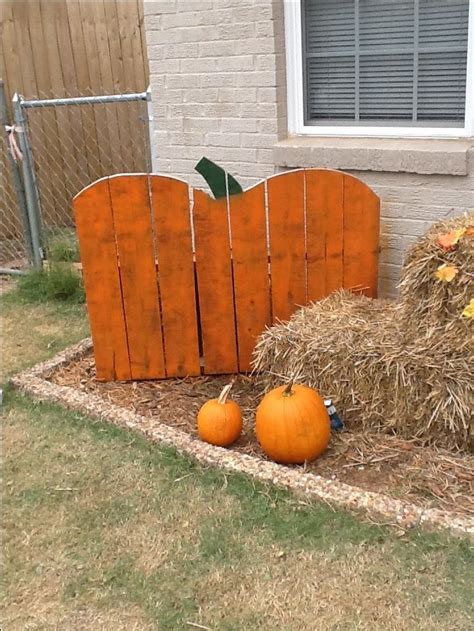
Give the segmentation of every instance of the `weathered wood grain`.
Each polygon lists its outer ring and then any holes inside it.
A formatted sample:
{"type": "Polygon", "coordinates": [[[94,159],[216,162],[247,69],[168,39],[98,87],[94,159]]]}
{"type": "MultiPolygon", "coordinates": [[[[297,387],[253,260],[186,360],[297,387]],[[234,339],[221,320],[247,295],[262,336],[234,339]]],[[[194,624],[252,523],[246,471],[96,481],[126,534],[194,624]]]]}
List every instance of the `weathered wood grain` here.
{"type": "Polygon", "coordinates": [[[314,169],[306,171],[306,205],[308,301],[317,300],[342,287],[343,283],[343,174],[336,171],[314,169]]]}
{"type": "Polygon", "coordinates": [[[297,307],[306,303],[305,227],[304,206],[304,171],[294,171],[269,178],[267,182],[268,192],[268,210],[271,274],[271,293],[273,322],[288,320],[297,307]]]}
{"type": "Polygon", "coordinates": [[[233,271],[239,365],[240,371],[247,371],[251,368],[250,363],[256,340],[266,326],[271,324],[269,274],[266,227],[265,196],[265,188],[263,182],[243,194],[233,195],[229,197],[231,226],[233,271]]]}
{"type": "Polygon", "coordinates": [[[215,200],[202,191],[195,190],[194,195],[194,203],[193,212],[194,220],[197,278],[204,359],[204,371],[208,374],[219,374],[236,372],[238,368],[233,289],[226,198],[215,200]]]}
{"type": "Polygon", "coordinates": [[[344,254],[343,287],[350,289],[360,287],[364,294],[371,297],[376,297],[377,290],[379,244],[379,221],[380,201],[373,191],[359,180],[345,173],[343,177],[344,203],[344,254]]]}
{"type": "Polygon", "coordinates": [[[165,348],[166,372],[168,377],[181,377],[200,374],[200,363],[194,269],[189,208],[189,191],[186,183],[170,178],[152,175],[150,179],[151,196],[155,230],[155,238],[159,275],[159,287],[165,348]]]}
{"type": "Polygon", "coordinates": [[[288,320],[298,307],[343,287],[375,296],[377,289],[377,266],[379,242],[379,199],[368,187],[352,176],[340,172],[314,169],[283,174],[242,193],[216,200],[199,190],[194,190],[194,207],[190,214],[188,185],[173,178],[155,175],[124,175],[100,181],[79,195],[75,203],[84,273],[99,379],[138,379],[197,375],[201,373],[200,350],[202,346],[204,374],[220,374],[250,370],[253,347],[258,336],[272,322],[288,320]],[[192,245],[192,227],[194,231],[194,253],[192,245]]]}
{"type": "Polygon", "coordinates": [[[83,269],[83,275],[96,364],[97,380],[130,380],[132,376],[129,359],[127,334],[124,314],[120,279],[108,179],[104,179],[83,191],[73,200],[83,269]]]}
{"type": "Polygon", "coordinates": [[[148,183],[147,175],[125,175],[109,178],[109,186],[117,250],[129,352],[131,375],[132,379],[148,379],[166,376],[165,367],[157,280],[155,262],[148,183]]]}

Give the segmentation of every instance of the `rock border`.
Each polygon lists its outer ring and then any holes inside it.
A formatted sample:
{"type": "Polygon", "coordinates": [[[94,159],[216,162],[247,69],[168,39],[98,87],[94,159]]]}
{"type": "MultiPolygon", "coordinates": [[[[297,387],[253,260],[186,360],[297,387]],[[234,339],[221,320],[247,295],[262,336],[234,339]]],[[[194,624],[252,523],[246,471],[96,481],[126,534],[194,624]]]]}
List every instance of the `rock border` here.
{"type": "Polygon", "coordinates": [[[184,432],[161,423],[148,430],[143,425],[144,416],[109,403],[99,396],[83,393],[73,388],[52,383],[46,380],[54,370],[82,356],[92,348],[92,340],[88,338],[66,349],[50,359],[14,376],[10,381],[15,388],[32,396],[37,400],[58,403],[66,407],[129,429],[140,432],[156,443],[174,446],[179,451],[206,465],[249,475],[263,482],[272,484],[329,504],[335,508],[341,508],[364,514],[372,519],[407,530],[418,528],[447,531],[451,534],[474,539],[474,518],[439,509],[428,509],[378,493],[361,489],[336,480],[330,480],[313,473],[306,473],[248,455],[207,444],[184,432]]]}

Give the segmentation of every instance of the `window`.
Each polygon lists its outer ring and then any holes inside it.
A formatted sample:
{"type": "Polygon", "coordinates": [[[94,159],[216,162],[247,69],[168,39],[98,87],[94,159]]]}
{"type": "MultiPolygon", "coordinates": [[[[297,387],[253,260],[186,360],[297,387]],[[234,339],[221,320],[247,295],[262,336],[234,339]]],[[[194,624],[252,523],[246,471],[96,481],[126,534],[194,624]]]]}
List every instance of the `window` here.
{"type": "Polygon", "coordinates": [[[420,136],[465,136],[473,133],[473,80],[471,76],[474,72],[472,41],[474,0],[301,0],[287,0],[285,7],[287,46],[290,131],[297,133],[420,136]]]}

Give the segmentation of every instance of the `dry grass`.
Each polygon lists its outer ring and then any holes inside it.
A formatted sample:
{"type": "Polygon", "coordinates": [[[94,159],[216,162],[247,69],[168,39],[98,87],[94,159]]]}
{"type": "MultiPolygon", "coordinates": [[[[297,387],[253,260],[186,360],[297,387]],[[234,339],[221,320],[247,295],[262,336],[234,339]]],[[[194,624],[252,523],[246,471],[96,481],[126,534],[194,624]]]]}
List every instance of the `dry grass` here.
{"type": "Polygon", "coordinates": [[[2,360],[0,368],[0,382],[34,362],[51,357],[61,349],[87,336],[88,332],[88,323],[86,311],[83,305],[55,303],[30,304],[22,302],[16,292],[11,290],[0,296],[0,303],[2,315],[1,328],[1,346],[2,360]]]}
{"type": "MultiPolygon", "coordinates": [[[[406,535],[361,521],[323,505],[309,504],[240,476],[204,469],[168,450],[160,449],[138,436],[53,406],[36,404],[27,398],[9,393],[6,400],[3,439],[4,461],[4,595],[2,628],[17,631],[26,629],[191,630],[198,624],[213,630],[334,629],[441,629],[461,631],[472,628],[473,557],[467,542],[422,534],[406,535]]],[[[27,340],[27,331],[43,324],[54,328],[55,339],[68,341],[70,321],[54,306],[47,313],[47,322],[28,306],[19,304],[6,316],[18,322],[18,339],[27,340]]],[[[50,355],[52,351],[36,342],[28,347],[32,363],[50,355]]],[[[17,357],[10,352],[5,374],[11,373],[17,357]]],[[[29,361],[26,349],[22,361],[29,361]]]]}
{"type": "Polygon", "coordinates": [[[244,478],[205,470],[170,452],[157,449],[140,438],[101,423],[92,422],[52,406],[37,406],[15,397],[5,418],[6,486],[5,508],[7,589],[3,620],[7,629],[49,628],[156,629],[187,629],[190,621],[214,629],[311,629],[317,628],[468,629],[471,603],[470,560],[467,543],[430,536],[397,537],[393,531],[360,522],[346,514],[299,501],[269,487],[256,485],[244,478]]]}
{"type": "Polygon", "coordinates": [[[403,272],[401,300],[397,303],[374,300],[341,291],[296,312],[288,322],[277,325],[264,332],[260,338],[255,351],[255,368],[260,374],[267,389],[290,375],[316,388],[325,396],[331,396],[351,427],[390,433],[448,448],[469,450],[471,443],[472,410],[474,406],[474,391],[472,387],[472,367],[474,362],[473,322],[462,316],[462,311],[474,294],[474,236],[464,236],[452,252],[444,252],[437,242],[438,235],[474,223],[474,215],[438,224],[421,239],[409,254],[403,272]],[[459,272],[451,282],[443,283],[433,276],[442,263],[455,265],[459,272]]]}
{"type": "MultiPolygon", "coordinates": [[[[208,614],[208,620],[217,621],[216,628],[225,622],[225,611],[237,611],[245,603],[244,627],[249,628],[278,629],[408,629],[413,628],[430,630],[443,627],[437,625],[434,618],[428,615],[425,620],[415,613],[406,595],[406,590],[419,589],[423,578],[423,571],[416,576],[406,576],[402,564],[395,562],[381,572],[381,568],[388,549],[380,549],[375,555],[356,547],[344,558],[335,560],[329,555],[324,555],[305,550],[287,552],[276,547],[272,550],[259,550],[259,563],[246,567],[241,564],[225,572],[217,569],[205,579],[202,607],[208,614]],[[350,582],[343,581],[342,576],[350,577],[350,582]]],[[[453,628],[463,628],[463,617],[454,613],[450,622],[453,628]]],[[[433,602],[432,598],[442,598],[442,590],[429,595],[428,602],[433,602]]]]}

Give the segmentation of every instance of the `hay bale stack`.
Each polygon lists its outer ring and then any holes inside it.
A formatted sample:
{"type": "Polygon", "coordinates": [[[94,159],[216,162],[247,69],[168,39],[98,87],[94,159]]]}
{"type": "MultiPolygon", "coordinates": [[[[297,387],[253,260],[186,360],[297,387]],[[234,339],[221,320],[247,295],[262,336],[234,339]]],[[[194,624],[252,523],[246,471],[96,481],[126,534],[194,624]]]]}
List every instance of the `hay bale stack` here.
{"type": "Polygon", "coordinates": [[[438,329],[443,328],[448,331],[454,328],[467,332],[466,322],[460,315],[465,307],[474,296],[474,237],[461,237],[458,243],[450,250],[444,250],[438,243],[438,236],[462,229],[474,229],[474,212],[460,217],[435,224],[409,251],[403,266],[400,286],[400,300],[404,307],[404,318],[409,321],[414,317],[421,321],[428,322],[438,329]],[[454,267],[459,271],[451,282],[441,282],[434,277],[437,269],[444,264],[454,267]]]}
{"type": "Polygon", "coordinates": [[[469,449],[474,395],[472,368],[474,361],[473,321],[462,317],[462,311],[474,293],[472,259],[474,238],[464,239],[453,251],[445,252],[436,243],[437,236],[469,222],[468,217],[436,225],[410,251],[404,268],[401,291],[402,299],[398,302],[374,300],[345,291],[340,291],[295,313],[289,322],[277,325],[263,332],[256,346],[254,364],[266,389],[281,383],[283,377],[295,374],[299,380],[313,386],[323,395],[332,397],[349,427],[374,431],[395,432],[407,438],[415,438],[449,448],[469,449]],[[438,267],[446,261],[460,270],[450,284],[437,280],[434,275],[438,267]]]}

